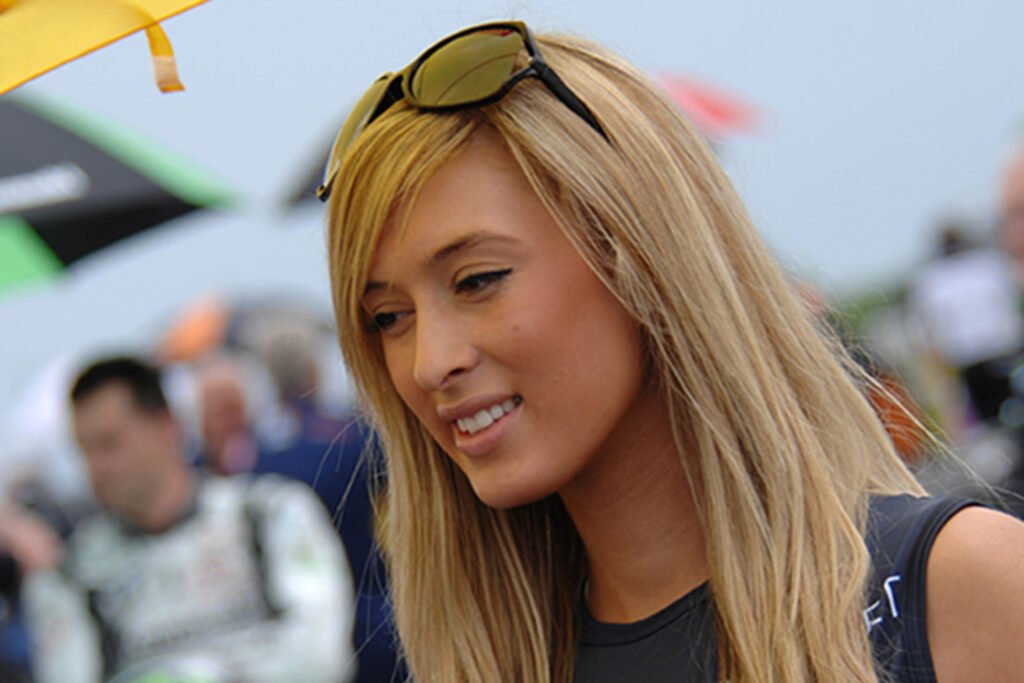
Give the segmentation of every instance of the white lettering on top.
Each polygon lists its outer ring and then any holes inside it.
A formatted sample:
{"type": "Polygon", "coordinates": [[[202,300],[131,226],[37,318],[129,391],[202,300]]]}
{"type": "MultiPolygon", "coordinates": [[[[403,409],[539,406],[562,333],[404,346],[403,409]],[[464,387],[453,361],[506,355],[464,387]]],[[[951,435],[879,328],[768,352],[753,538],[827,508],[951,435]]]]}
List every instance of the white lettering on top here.
{"type": "Polygon", "coordinates": [[[881,599],[874,602],[863,611],[866,627],[869,632],[884,621],[886,617],[886,607],[889,616],[895,620],[901,616],[893,585],[901,581],[901,575],[896,574],[888,577],[882,583],[886,604],[883,608],[881,599]]]}
{"type": "Polygon", "coordinates": [[[78,165],[70,161],[65,161],[0,179],[0,215],[70,201],[85,196],[90,188],[90,179],[87,173],[78,165]]]}

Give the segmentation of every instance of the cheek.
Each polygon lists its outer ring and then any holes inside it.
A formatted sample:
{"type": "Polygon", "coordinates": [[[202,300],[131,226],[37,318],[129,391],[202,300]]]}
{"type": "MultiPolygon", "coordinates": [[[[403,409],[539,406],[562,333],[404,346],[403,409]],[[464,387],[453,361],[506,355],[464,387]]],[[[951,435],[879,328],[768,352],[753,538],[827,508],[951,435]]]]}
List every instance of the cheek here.
{"type": "Polygon", "coordinates": [[[509,338],[521,340],[520,353],[524,360],[546,358],[552,378],[589,377],[632,367],[640,362],[642,348],[638,326],[611,293],[587,271],[559,284],[559,288],[548,288],[547,293],[537,292],[530,314],[516,317],[505,330],[509,338]],[[551,292],[561,289],[561,296],[551,296],[551,292]]]}
{"type": "Polygon", "coordinates": [[[1003,233],[1005,241],[1013,246],[1017,247],[1024,243],[1024,215],[1007,218],[1003,226],[1003,233]]]}
{"type": "Polygon", "coordinates": [[[99,452],[94,452],[89,458],[87,462],[87,468],[91,477],[95,479],[106,479],[119,472],[119,458],[115,451],[109,449],[99,452]]]}
{"type": "Polygon", "coordinates": [[[430,397],[417,384],[414,377],[414,357],[399,345],[393,344],[384,344],[384,351],[385,368],[391,383],[399,397],[408,409],[412,411],[419,421],[427,427],[435,439],[440,440],[441,436],[436,425],[437,420],[430,397]]]}
{"type": "Polygon", "coordinates": [[[608,412],[617,413],[633,400],[643,382],[644,351],[638,326],[616,299],[601,286],[596,284],[587,299],[590,304],[577,306],[578,315],[574,318],[574,324],[565,326],[564,333],[566,337],[564,363],[573,370],[576,376],[572,381],[581,383],[579,401],[595,412],[591,415],[596,423],[605,417],[614,419],[612,415],[600,415],[608,412]]]}
{"type": "Polygon", "coordinates": [[[383,353],[385,368],[391,384],[404,402],[409,406],[412,399],[415,386],[413,379],[411,359],[407,360],[401,350],[390,344],[383,344],[383,353]]]}

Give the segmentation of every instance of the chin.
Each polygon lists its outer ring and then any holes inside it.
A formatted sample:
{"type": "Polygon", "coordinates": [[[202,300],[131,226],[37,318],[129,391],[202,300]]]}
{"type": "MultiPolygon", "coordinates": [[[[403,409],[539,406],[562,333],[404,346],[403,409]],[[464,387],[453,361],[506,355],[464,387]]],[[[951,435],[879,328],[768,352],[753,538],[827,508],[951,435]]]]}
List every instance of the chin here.
{"type": "Polygon", "coordinates": [[[479,481],[471,478],[470,482],[475,494],[481,502],[489,507],[500,510],[505,510],[530,504],[546,498],[557,492],[558,487],[538,482],[479,481]]]}

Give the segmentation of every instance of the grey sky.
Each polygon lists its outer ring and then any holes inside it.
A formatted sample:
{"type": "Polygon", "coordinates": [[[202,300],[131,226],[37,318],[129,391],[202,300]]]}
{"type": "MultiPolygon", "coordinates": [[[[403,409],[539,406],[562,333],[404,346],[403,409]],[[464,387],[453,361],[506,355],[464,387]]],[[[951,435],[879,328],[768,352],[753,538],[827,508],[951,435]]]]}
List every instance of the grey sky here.
{"type": "Polygon", "coordinates": [[[934,219],[951,210],[990,216],[996,170],[1014,127],[1024,120],[1024,4],[1014,1],[829,3],[795,0],[768,3],[563,0],[508,2],[298,0],[214,0],[164,24],[177,54],[186,93],[161,96],[153,85],[144,37],[138,34],[23,86],[22,92],[69,101],[160,142],[222,177],[244,200],[234,213],[188,217],[163,230],[85,262],[60,282],[0,297],[0,327],[4,339],[0,363],[0,439],[12,409],[35,376],[58,356],[151,341],[174,312],[203,292],[306,294],[326,305],[328,299],[319,211],[315,207],[284,216],[277,203],[330,137],[345,109],[380,72],[402,66],[433,40],[472,21],[509,16],[523,17],[540,29],[572,30],[599,39],[650,71],[675,71],[716,84],[756,107],[763,117],[758,132],[727,142],[722,158],[763,233],[791,268],[836,290],[883,285],[924,258],[934,219]]]}

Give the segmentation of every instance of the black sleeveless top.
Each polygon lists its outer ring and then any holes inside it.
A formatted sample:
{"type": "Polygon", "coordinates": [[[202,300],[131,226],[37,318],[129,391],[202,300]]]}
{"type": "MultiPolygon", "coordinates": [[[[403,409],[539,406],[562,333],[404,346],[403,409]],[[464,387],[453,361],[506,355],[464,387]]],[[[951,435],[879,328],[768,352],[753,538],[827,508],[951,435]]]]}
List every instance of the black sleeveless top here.
{"type": "MultiPolygon", "coordinates": [[[[892,683],[936,683],[926,631],[925,614],[926,561],[935,538],[942,526],[958,511],[976,502],[942,497],[922,498],[903,495],[874,498],[871,503],[866,539],[874,565],[863,616],[880,670],[887,672],[892,683]]],[[[592,619],[584,605],[579,616],[580,634],[574,677],[577,683],[718,683],[718,668],[714,608],[709,589],[705,583],[651,617],[629,624],[605,624],[592,619]]]]}

